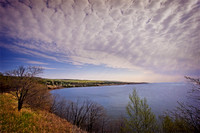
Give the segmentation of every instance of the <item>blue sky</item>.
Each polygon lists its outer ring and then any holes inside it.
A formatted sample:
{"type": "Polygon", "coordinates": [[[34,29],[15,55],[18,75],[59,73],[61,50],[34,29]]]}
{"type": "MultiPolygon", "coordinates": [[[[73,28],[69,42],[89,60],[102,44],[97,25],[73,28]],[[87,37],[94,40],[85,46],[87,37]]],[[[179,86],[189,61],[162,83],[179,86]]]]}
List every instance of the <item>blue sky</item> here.
{"type": "Polygon", "coordinates": [[[49,1],[42,0],[4,1],[0,2],[0,13],[1,17],[0,26],[0,54],[1,62],[0,71],[3,72],[13,69],[20,65],[40,66],[44,68],[44,72],[40,77],[51,78],[80,79],[103,80],[131,81],[141,82],[139,81],[152,82],[175,82],[184,81],[184,76],[200,77],[200,23],[200,0],[185,1],[179,0],[146,0],[142,1],[138,0],[70,0],[64,1],[59,0],[49,1]]]}

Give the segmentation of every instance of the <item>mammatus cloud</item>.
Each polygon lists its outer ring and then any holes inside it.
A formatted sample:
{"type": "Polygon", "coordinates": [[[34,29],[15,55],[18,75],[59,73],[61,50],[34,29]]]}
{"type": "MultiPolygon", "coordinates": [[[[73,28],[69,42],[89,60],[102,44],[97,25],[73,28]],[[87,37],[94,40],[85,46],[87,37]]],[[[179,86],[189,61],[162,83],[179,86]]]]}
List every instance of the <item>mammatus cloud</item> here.
{"type": "Polygon", "coordinates": [[[0,26],[0,46],[4,47],[27,54],[31,54],[58,61],[65,62],[70,62],[76,65],[86,64],[103,65],[115,68],[123,68],[143,70],[149,71],[155,73],[170,73],[189,74],[195,71],[199,71],[200,61],[200,0],[21,0],[17,1],[5,0],[1,0],[0,13],[1,17],[0,26]]]}

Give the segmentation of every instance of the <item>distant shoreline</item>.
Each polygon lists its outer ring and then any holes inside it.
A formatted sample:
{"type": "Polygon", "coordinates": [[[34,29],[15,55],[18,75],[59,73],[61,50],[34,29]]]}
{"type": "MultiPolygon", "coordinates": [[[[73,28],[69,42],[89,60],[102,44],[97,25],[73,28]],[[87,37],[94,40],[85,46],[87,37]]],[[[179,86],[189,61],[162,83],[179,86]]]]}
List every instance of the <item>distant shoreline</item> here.
{"type": "Polygon", "coordinates": [[[48,89],[51,90],[61,89],[65,88],[69,88],[84,87],[92,87],[105,86],[109,86],[120,85],[124,85],[139,84],[149,84],[146,82],[117,82],[113,83],[103,83],[99,84],[97,83],[93,85],[82,84],[81,82],[81,84],[77,83],[76,85],[72,86],[57,86],[53,85],[55,86],[49,85],[47,85],[48,89]]]}

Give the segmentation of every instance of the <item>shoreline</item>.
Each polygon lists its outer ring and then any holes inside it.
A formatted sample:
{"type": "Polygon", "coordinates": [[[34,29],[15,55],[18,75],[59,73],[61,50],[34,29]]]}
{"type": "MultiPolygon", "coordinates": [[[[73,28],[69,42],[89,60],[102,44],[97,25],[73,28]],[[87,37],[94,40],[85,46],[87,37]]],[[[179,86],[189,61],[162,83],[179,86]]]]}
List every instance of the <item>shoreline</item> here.
{"type": "Polygon", "coordinates": [[[85,87],[92,87],[105,86],[109,86],[120,85],[124,85],[139,84],[150,84],[146,82],[140,82],[136,83],[138,82],[133,83],[129,82],[131,83],[114,83],[108,84],[110,83],[106,84],[108,83],[102,84],[90,85],[84,84],[86,85],[79,85],[79,84],[72,86],[68,87],[64,86],[55,86],[47,85],[49,91],[50,90],[54,90],[59,89],[70,88],[85,87]]]}

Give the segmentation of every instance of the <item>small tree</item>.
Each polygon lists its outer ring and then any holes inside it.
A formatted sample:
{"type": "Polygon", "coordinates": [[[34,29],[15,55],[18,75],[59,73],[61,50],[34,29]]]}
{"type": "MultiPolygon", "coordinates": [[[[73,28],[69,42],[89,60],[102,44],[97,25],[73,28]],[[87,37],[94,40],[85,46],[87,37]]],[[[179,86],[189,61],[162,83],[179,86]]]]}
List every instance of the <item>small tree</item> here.
{"type": "Polygon", "coordinates": [[[28,95],[30,90],[36,87],[38,84],[36,76],[41,73],[42,73],[42,68],[32,66],[28,67],[20,66],[16,69],[11,71],[6,72],[5,75],[9,77],[8,80],[10,87],[11,88],[15,90],[14,97],[15,95],[18,101],[18,110],[19,112],[22,108],[23,104],[26,99],[28,95]]]}
{"type": "Polygon", "coordinates": [[[133,90],[132,96],[130,93],[129,98],[130,100],[126,108],[127,113],[129,117],[127,118],[125,118],[125,127],[123,129],[124,132],[132,132],[143,133],[147,133],[155,132],[157,130],[156,121],[155,115],[151,112],[151,108],[148,106],[147,101],[145,98],[141,100],[137,94],[136,90],[133,90]]]}
{"type": "Polygon", "coordinates": [[[192,132],[199,133],[200,131],[200,79],[198,78],[184,77],[187,79],[194,85],[188,93],[189,94],[188,97],[190,101],[189,103],[177,102],[180,104],[174,112],[171,112],[174,120],[175,121],[181,120],[188,125],[184,126],[188,131],[188,128],[186,128],[187,127],[189,126],[189,130],[192,132]]]}

